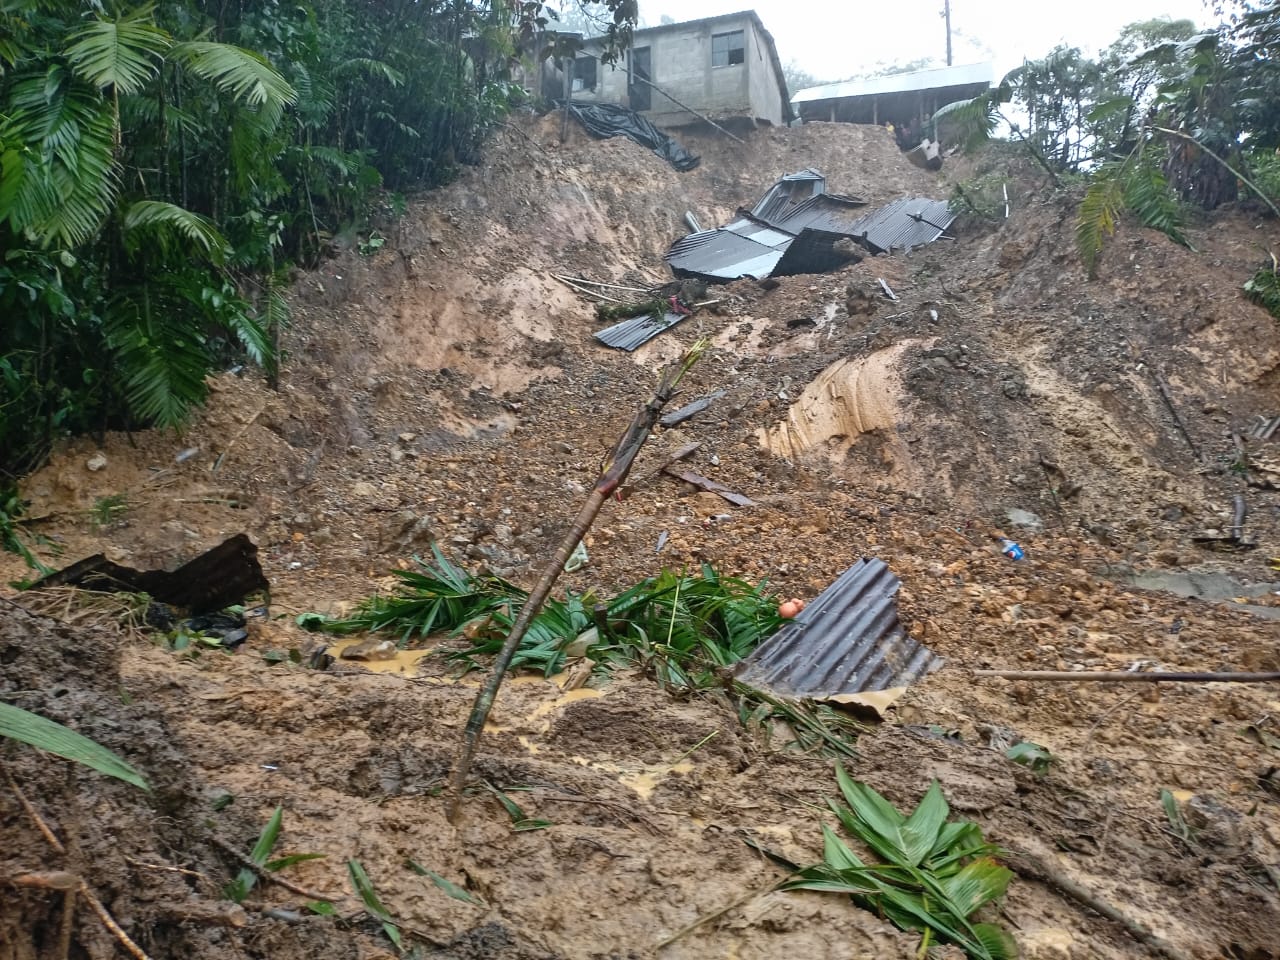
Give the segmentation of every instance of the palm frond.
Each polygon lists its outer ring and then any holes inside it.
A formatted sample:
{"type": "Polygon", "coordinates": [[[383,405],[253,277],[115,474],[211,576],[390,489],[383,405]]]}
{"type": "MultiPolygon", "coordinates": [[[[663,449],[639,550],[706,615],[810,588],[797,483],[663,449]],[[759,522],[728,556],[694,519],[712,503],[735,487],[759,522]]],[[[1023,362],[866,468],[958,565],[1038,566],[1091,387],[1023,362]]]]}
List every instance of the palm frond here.
{"type": "Polygon", "coordinates": [[[1126,206],[1135,213],[1143,224],[1158,230],[1179,244],[1190,247],[1190,243],[1181,231],[1183,220],[1182,207],[1161,170],[1144,157],[1129,167],[1128,173],[1123,182],[1123,197],[1126,206]]]}
{"type": "Polygon", "coordinates": [[[171,239],[176,236],[185,240],[214,262],[220,262],[228,245],[225,239],[210,220],[199,214],[169,202],[148,200],[134,202],[126,211],[123,222],[126,245],[131,250],[136,250],[139,240],[144,236],[155,239],[166,254],[172,247],[171,239]]]}
{"type": "Polygon", "coordinates": [[[248,313],[236,310],[228,312],[224,317],[224,321],[229,329],[236,337],[252,361],[265,369],[271,370],[275,360],[272,338],[266,326],[248,313]]]}
{"type": "Polygon", "coordinates": [[[109,301],[103,317],[104,327],[122,381],[130,411],[142,421],[164,427],[177,426],[183,422],[192,407],[204,400],[207,390],[204,378],[208,367],[208,357],[203,337],[199,332],[198,319],[180,297],[169,296],[159,285],[146,285],[117,295],[109,301]]]}
{"type": "Polygon", "coordinates": [[[249,106],[281,108],[297,101],[296,91],[266,59],[255,52],[231,45],[209,41],[187,41],[173,45],[168,58],[180,64],[194,75],[210,81],[223,91],[249,106]]]}
{"type": "Polygon", "coordinates": [[[73,34],[65,53],[76,74],[101,89],[113,88],[120,94],[137,93],[156,75],[161,54],[172,45],[171,37],[153,23],[153,6],[149,4],[113,21],[97,19],[73,34]]]}
{"type": "Polygon", "coordinates": [[[1124,188],[1119,167],[1115,165],[1105,165],[1096,172],[1079,207],[1076,223],[1076,241],[1078,250],[1090,277],[1095,276],[1099,257],[1106,238],[1114,234],[1120,211],[1124,204],[1124,188]]]}
{"type": "Polygon", "coordinates": [[[380,77],[390,83],[394,88],[403,84],[405,80],[404,74],[382,61],[368,58],[350,58],[338,65],[333,69],[334,76],[348,76],[358,73],[373,77],[380,77]]]}
{"type": "Polygon", "coordinates": [[[29,73],[15,81],[10,89],[8,110],[0,121],[0,142],[8,147],[4,158],[5,182],[0,188],[0,222],[7,221],[16,232],[30,229],[42,244],[78,245],[94,235],[113,206],[119,185],[114,152],[115,121],[111,107],[96,89],[73,77],[64,67],[55,64],[42,71],[29,73]]]}

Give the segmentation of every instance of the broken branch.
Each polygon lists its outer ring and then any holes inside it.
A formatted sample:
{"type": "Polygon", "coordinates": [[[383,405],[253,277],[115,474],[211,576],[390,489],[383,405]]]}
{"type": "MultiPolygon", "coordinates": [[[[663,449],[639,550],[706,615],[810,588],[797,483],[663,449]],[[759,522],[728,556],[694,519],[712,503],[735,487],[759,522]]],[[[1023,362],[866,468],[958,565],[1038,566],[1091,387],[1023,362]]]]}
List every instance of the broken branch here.
{"type": "Polygon", "coordinates": [[[308,899],[332,903],[337,902],[343,898],[329,896],[312,891],[294,884],[267,870],[242,853],[230,843],[215,835],[210,835],[208,839],[215,846],[232,857],[243,866],[253,871],[258,877],[264,881],[272,883],[308,899]]]}
{"type": "Polygon", "coordinates": [[[142,950],[118,924],[81,878],[77,892],[82,896],[103,924],[136,960],[151,960],[148,954],[142,950]]]}
{"type": "Polygon", "coordinates": [[[709,344],[705,339],[693,344],[681,359],[664,369],[653,396],[637,413],[605,462],[595,485],[554,555],[549,559],[496,658],[489,678],[478,694],[465,728],[462,742],[450,781],[447,814],[450,823],[456,823],[467,778],[479,739],[499,688],[530,623],[541,609],[569,557],[590,528],[604,503],[624,482],[642,446],[651,433],[664,406],[669,402],[682,378],[697,361],[709,344]]]}
{"type": "Polygon", "coordinates": [[[973,670],[974,675],[981,677],[998,677],[1010,680],[1117,682],[1220,682],[1249,683],[1272,682],[1280,680],[1280,672],[1261,672],[1257,673],[1237,672],[1112,671],[1045,671],[973,670]]]}
{"type": "Polygon", "coordinates": [[[1006,849],[1005,861],[1020,875],[1045,883],[1080,904],[1123,927],[1131,936],[1172,960],[1191,960],[1188,955],[1161,938],[1144,925],[1123,913],[1118,909],[1075,881],[1052,869],[1042,861],[1024,852],[1006,849]]]}

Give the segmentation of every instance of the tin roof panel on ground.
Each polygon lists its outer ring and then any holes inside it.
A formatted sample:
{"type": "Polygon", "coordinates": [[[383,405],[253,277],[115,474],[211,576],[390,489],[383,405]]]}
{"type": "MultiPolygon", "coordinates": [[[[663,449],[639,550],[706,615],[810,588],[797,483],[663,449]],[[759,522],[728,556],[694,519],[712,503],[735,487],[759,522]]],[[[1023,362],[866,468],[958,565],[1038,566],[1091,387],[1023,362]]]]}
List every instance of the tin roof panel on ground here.
{"type": "Polygon", "coordinates": [[[687,315],[668,311],[660,318],[647,314],[625,320],[596,332],[593,337],[603,344],[630,352],[662,333],[678,324],[687,315]]]}
{"type": "Polygon", "coordinates": [[[860,218],[850,225],[849,232],[877,253],[925,245],[938,239],[956,218],[946,201],[915,197],[895,201],[860,218]]]}
{"type": "Polygon", "coordinates": [[[737,669],[737,679],[748,685],[787,698],[821,698],[883,690],[910,684],[940,666],[943,659],[905,633],[897,615],[896,598],[900,583],[882,560],[860,559],[805,608],[802,613],[763,643],[737,669]]]}
{"type": "Polygon", "coordinates": [[[740,235],[733,231],[721,229],[692,234],[674,243],[666,255],[666,260],[677,275],[690,275],[729,280],[734,280],[746,276],[759,278],[768,276],[783,254],[783,249],[776,249],[740,235]]]}

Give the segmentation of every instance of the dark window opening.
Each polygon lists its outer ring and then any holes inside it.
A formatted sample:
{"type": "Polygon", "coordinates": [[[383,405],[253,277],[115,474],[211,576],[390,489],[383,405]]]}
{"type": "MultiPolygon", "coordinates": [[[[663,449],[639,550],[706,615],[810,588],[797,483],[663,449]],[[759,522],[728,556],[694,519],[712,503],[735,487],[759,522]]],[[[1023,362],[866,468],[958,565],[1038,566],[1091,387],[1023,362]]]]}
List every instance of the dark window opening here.
{"type": "Polygon", "coordinates": [[[593,91],[597,88],[598,62],[595,57],[583,56],[575,59],[573,69],[572,88],[573,92],[593,91]]]}
{"type": "Polygon", "coordinates": [[[723,34],[713,34],[712,39],[712,67],[743,64],[745,60],[745,40],[744,31],[740,30],[723,34]]]}

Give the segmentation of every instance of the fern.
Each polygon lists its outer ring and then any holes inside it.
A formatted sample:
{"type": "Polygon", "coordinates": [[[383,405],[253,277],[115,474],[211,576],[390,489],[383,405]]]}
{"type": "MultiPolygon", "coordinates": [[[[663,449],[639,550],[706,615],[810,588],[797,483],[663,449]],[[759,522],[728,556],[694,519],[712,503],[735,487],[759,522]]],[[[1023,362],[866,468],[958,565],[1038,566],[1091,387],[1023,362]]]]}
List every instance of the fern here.
{"type": "Polygon", "coordinates": [[[154,8],[149,4],[115,21],[96,20],[71,36],[72,43],[64,52],[78,75],[101,89],[113,88],[119,94],[137,93],[157,74],[159,57],[172,43],[171,37],[151,22],[154,8]]]}
{"type": "Polygon", "coordinates": [[[1078,250],[1090,277],[1094,277],[1105,239],[1114,234],[1119,215],[1124,203],[1124,189],[1120,176],[1120,168],[1115,165],[1104,165],[1096,173],[1079,208],[1076,223],[1076,241],[1078,250]]]}
{"type": "Polygon", "coordinates": [[[1280,320],[1280,272],[1276,256],[1272,253],[1270,264],[1258,269],[1250,279],[1244,283],[1243,289],[1248,299],[1266,309],[1274,317],[1280,320]]]}

